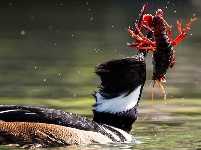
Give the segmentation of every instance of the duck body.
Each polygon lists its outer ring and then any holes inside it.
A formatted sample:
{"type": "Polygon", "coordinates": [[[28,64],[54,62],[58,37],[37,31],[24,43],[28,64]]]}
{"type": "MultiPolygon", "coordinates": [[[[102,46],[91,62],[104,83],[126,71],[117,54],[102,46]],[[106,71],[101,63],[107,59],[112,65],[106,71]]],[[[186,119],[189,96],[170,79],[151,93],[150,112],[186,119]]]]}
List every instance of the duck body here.
{"type": "Polygon", "coordinates": [[[99,91],[93,93],[96,102],[93,106],[93,110],[94,116],[93,120],[83,117],[79,115],[59,110],[29,106],[0,105],[0,145],[8,145],[17,146],[25,148],[45,147],[49,147],[75,145],[98,143],[123,142],[132,142],[136,140],[130,135],[130,132],[133,124],[137,118],[138,110],[138,106],[143,88],[146,78],[146,70],[145,57],[142,52],[132,57],[108,61],[97,66],[95,70],[96,74],[100,76],[101,82],[99,87],[99,91]]]}

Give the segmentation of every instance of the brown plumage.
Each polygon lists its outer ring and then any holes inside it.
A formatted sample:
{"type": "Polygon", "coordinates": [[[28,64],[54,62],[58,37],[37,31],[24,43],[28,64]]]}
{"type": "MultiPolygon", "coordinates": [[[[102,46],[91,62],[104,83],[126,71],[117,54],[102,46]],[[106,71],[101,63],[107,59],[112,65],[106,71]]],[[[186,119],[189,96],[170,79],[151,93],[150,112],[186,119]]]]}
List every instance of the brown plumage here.
{"type": "Polygon", "coordinates": [[[58,125],[41,123],[27,122],[8,122],[0,121],[0,143],[4,145],[17,146],[25,148],[45,147],[58,146],[77,145],[86,144],[99,143],[112,142],[110,139],[99,133],[90,131],[79,130],[74,128],[66,127],[58,125]],[[19,144],[14,144],[14,143],[18,143],[19,144]]]}

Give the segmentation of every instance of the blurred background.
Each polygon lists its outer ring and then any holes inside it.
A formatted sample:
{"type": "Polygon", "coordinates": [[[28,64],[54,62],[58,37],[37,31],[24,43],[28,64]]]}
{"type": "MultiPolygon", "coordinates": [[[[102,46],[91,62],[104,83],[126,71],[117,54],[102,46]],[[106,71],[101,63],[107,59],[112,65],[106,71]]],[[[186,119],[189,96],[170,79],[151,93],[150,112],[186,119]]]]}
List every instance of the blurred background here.
{"type": "MultiPolygon", "coordinates": [[[[27,0],[16,1],[12,0],[2,0],[0,4],[0,91],[1,103],[16,104],[47,105],[45,100],[53,100],[48,105],[54,105],[55,99],[67,102],[71,100],[76,102],[76,99],[82,98],[91,99],[90,103],[94,102],[91,93],[96,90],[100,82],[99,78],[94,73],[94,67],[98,64],[108,60],[131,56],[136,54],[136,49],[127,46],[127,42],[133,42],[134,40],[124,28],[133,28],[139,16],[142,5],[146,3],[146,0],[129,0],[123,1],[119,0],[101,1],[96,0],[92,1],[82,0],[70,0],[66,1],[62,0],[35,1],[27,0]]],[[[186,38],[174,48],[176,57],[176,63],[174,67],[168,70],[166,77],[167,82],[163,84],[165,89],[168,94],[167,99],[177,98],[181,99],[188,98],[201,98],[201,82],[200,78],[201,68],[201,63],[200,59],[201,53],[200,46],[201,32],[200,28],[201,24],[200,18],[201,12],[199,11],[201,6],[199,0],[188,0],[176,1],[172,0],[166,1],[162,1],[148,0],[149,5],[146,13],[154,15],[156,10],[160,8],[164,11],[164,19],[171,25],[173,33],[173,39],[178,36],[176,20],[183,20],[183,27],[189,22],[190,18],[198,18],[192,25],[186,38]]],[[[150,51],[146,59],[147,66],[147,81],[143,92],[142,99],[151,99],[152,55],[150,51]]],[[[155,99],[163,99],[163,95],[159,88],[155,88],[155,99]]]]}
{"type": "MultiPolygon", "coordinates": [[[[176,64],[172,69],[168,69],[166,76],[166,81],[163,85],[167,93],[167,105],[164,104],[163,98],[164,96],[159,88],[155,86],[155,95],[152,111],[144,121],[142,118],[148,113],[151,106],[152,76],[152,54],[150,51],[146,59],[147,67],[147,78],[143,92],[139,108],[139,118],[134,125],[133,135],[145,144],[131,144],[131,147],[146,148],[162,148],[167,147],[171,149],[180,148],[185,148],[200,147],[201,123],[200,99],[201,95],[201,78],[200,80],[201,68],[201,5],[200,0],[157,0],[92,0],[45,0],[41,1],[37,0],[0,0],[0,104],[31,105],[53,108],[71,112],[87,116],[92,118],[91,105],[95,102],[91,94],[93,90],[97,90],[100,80],[94,73],[94,67],[98,64],[113,59],[118,59],[132,56],[136,54],[136,49],[127,46],[127,42],[132,43],[134,40],[124,28],[133,28],[138,19],[142,7],[146,2],[150,3],[146,12],[154,15],[156,10],[160,8],[164,11],[164,18],[172,28],[173,39],[178,36],[176,20],[183,20],[183,29],[192,17],[198,18],[192,25],[185,39],[180,43],[174,47],[176,59],[176,64]]],[[[125,145],[127,149],[129,145],[125,145]]]]}

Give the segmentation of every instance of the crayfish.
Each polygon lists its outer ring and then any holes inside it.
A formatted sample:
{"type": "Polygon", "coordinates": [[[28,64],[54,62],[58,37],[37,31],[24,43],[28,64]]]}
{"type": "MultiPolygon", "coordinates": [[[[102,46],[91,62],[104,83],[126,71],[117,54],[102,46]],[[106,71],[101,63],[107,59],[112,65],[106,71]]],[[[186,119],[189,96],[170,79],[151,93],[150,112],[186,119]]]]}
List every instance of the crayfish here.
{"type": "MultiPolygon", "coordinates": [[[[135,32],[134,32],[129,29],[126,30],[135,38],[136,42],[128,45],[132,47],[136,47],[139,51],[152,51],[153,53],[152,61],[153,65],[153,73],[152,80],[154,80],[153,88],[154,90],[154,84],[156,83],[161,89],[164,94],[165,105],[166,103],[166,93],[161,83],[161,82],[165,82],[165,76],[168,69],[173,67],[175,63],[175,58],[173,48],[176,45],[185,38],[191,25],[197,18],[195,18],[191,19],[183,30],[181,29],[182,23],[182,21],[177,21],[178,27],[178,31],[179,35],[176,39],[172,40],[172,33],[171,28],[168,24],[164,18],[163,11],[160,9],[157,10],[155,15],[153,16],[150,14],[145,14],[145,12],[148,6],[148,4],[144,4],[142,9],[141,12],[139,19],[138,24],[135,24],[136,29],[135,32]],[[145,37],[142,33],[140,29],[145,28],[148,32],[152,32],[153,36],[152,38],[145,37]]],[[[153,98],[153,89],[152,91],[152,100],[153,98]]]]}

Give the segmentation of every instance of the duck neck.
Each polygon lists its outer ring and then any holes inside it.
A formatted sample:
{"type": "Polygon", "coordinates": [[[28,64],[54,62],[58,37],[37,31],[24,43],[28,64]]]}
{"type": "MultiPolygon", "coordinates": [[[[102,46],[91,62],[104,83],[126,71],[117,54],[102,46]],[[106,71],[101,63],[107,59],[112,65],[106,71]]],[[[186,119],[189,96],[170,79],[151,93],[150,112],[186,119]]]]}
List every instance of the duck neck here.
{"type": "Polygon", "coordinates": [[[141,86],[139,86],[132,92],[128,95],[123,94],[117,97],[109,99],[104,98],[100,93],[95,93],[97,101],[93,108],[94,116],[93,121],[94,121],[101,124],[106,124],[123,130],[127,132],[129,134],[132,128],[132,124],[136,121],[138,114],[138,104],[140,100],[141,93],[143,88],[142,84],[141,86]]]}
{"type": "Polygon", "coordinates": [[[95,71],[97,75],[101,78],[101,83],[99,87],[99,91],[93,94],[96,100],[96,102],[93,108],[94,117],[93,120],[98,123],[103,124],[109,125],[123,130],[129,133],[132,129],[132,125],[137,118],[138,112],[138,103],[139,103],[142,91],[146,78],[146,72],[145,53],[139,53],[131,57],[121,59],[111,60],[107,62],[101,64],[97,66],[95,71]]]}

